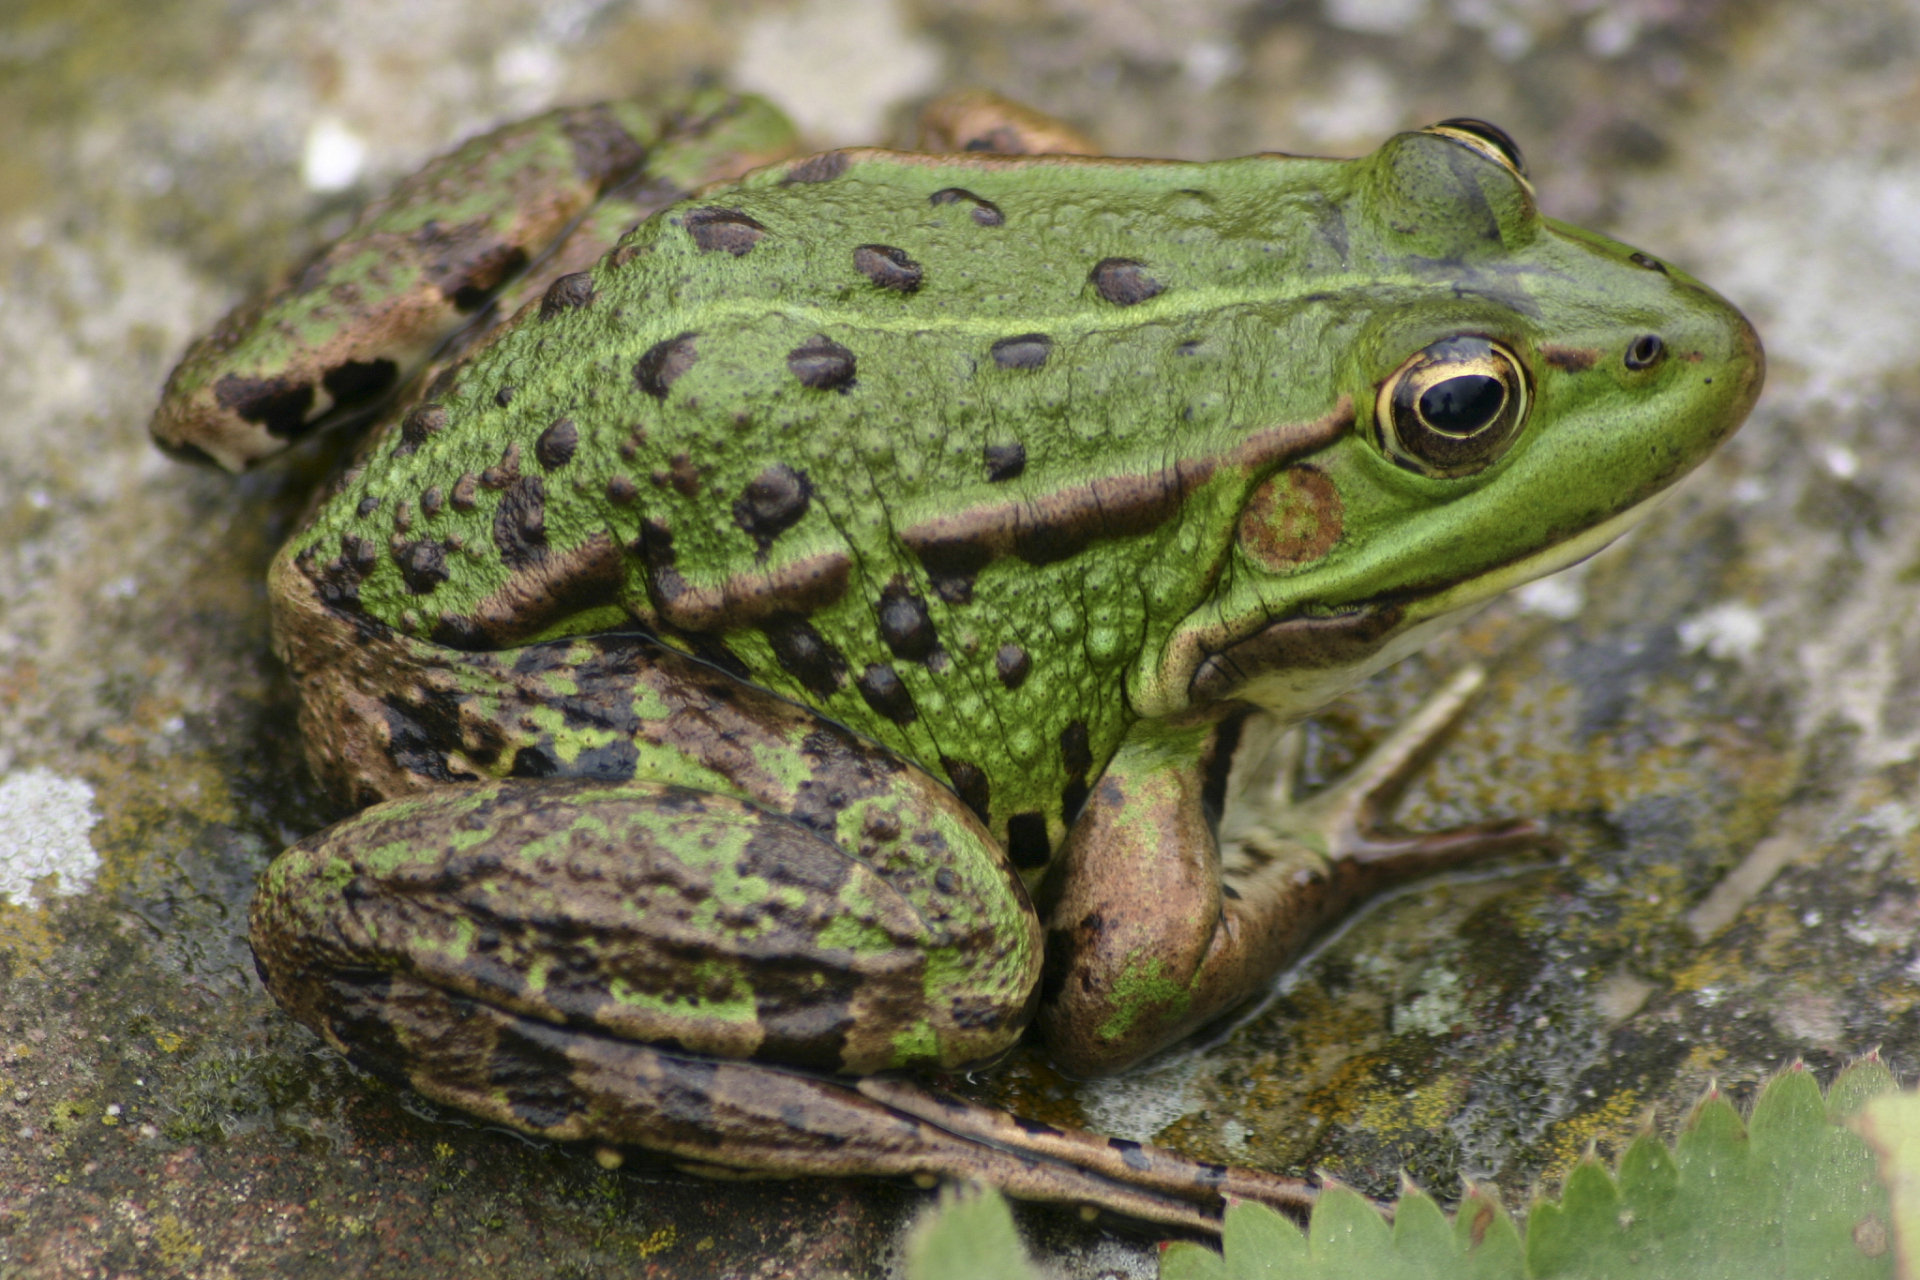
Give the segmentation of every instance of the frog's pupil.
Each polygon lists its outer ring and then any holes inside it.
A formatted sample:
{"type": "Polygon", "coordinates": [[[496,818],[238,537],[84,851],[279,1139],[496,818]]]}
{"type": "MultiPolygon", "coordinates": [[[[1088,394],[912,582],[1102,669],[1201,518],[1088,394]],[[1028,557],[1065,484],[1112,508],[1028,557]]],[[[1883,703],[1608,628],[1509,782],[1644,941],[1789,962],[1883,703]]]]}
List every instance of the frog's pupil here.
{"type": "Polygon", "coordinates": [[[1664,351],[1664,345],[1659,335],[1647,334],[1636,339],[1629,349],[1625,361],[1628,368],[1638,370],[1648,368],[1659,360],[1664,351]]]}
{"type": "Polygon", "coordinates": [[[1469,435],[1483,428],[1498,415],[1505,398],[1504,386],[1497,378],[1479,374],[1462,374],[1439,382],[1426,389],[1419,398],[1418,407],[1421,416],[1432,429],[1453,435],[1469,435]]]}

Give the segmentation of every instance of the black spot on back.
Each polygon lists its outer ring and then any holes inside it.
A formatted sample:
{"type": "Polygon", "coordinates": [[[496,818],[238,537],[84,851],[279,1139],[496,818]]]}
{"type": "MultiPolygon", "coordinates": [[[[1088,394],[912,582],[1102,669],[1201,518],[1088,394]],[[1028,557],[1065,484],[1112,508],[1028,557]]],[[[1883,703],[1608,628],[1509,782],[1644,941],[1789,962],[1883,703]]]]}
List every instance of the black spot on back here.
{"type": "Polygon", "coordinates": [[[1098,262],[1090,273],[1089,278],[1099,296],[1107,302],[1120,306],[1132,306],[1158,295],[1164,287],[1145,272],[1143,264],[1135,260],[1111,256],[1098,262]]]}
{"type": "Polygon", "coordinates": [[[845,659],[833,645],[822,637],[803,614],[783,614],[768,620],[761,628],[782,668],[815,695],[824,698],[836,693],[844,682],[847,669],[845,659]]]}
{"type": "Polygon", "coordinates": [[[541,559],[545,553],[547,539],[544,523],[544,484],[538,476],[519,476],[506,486],[493,520],[493,539],[504,561],[511,569],[523,568],[541,559]]]}
{"type": "Polygon", "coordinates": [[[791,166],[782,179],[783,184],[813,184],[831,181],[843,175],[849,166],[848,156],[838,152],[828,152],[809,157],[791,166]]]}
{"type": "Polygon", "coordinates": [[[901,249],[886,245],[868,244],[856,247],[854,254],[854,266],[876,286],[903,293],[912,293],[920,287],[923,279],[923,268],[901,249]]]}
{"type": "Polygon", "coordinates": [[[856,373],[856,357],[851,350],[821,335],[817,335],[789,352],[786,363],[791,373],[803,386],[817,390],[845,390],[853,385],[856,373]]]}
{"type": "Polygon", "coordinates": [[[1052,340],[1046,334],[1028,333],[1001,339],[992,344],[991,353],[996,364],[1003,369],[1026,370],[1039,369],[1045,365],[1053,348],[1052,340]]]}
{"type": "Polygon", "coordinates": [[[634,377],[641,390],[657,399],[664,400],[672,384],[693,367],[698,357],[694,341],[698,334],[686,332],[656,344],[647,350],[634,365],[634,377]]]}
{"type": "Polygon", "coordinates": [[[539,310],[539,319],[546,320],[566,311],[586,306],[593,300],[595,293],[590,272],[582,271],[562,275],[554,279],[543,293],[539,310]]]}
{"type": "Polygon", "coordinates": [[[785,464],[776,464],[767,468],[751,481],[733,505],[732,512],[736,525],[754,539],[763,554],[769,549],[773,541],[802,518],[808,509],[813,491],[807,474],[793,469],[785,464]]]}
{"type": "Polygon", "coordinates": [[[1030,675],[1031,665],[1030,657],[1024,649],[1014,644],[1004,644],[997,650],[995,658],[997,676],[1008,690],[1018,689],[1030,675]]]}
{"type": "Polygon", "coordinates": [[[998,482],[1013,479],[1023,473],[1026,462],[1026,451],[1023,443],[1016,442],[1008,445],[987,445],[984,450],[984,457],[988,472],[988,482],[998,482]]]}
{"type": "Polygon", "coordinates": [[[407,590],[414,595],[427,595],[450,577],[444,545],[436,540],[428,539],[405,543],[395,551],[394,557],[407,590]]]}
{"type": "Polygon", "coordinates": [[[552,471],[566,464],[573,457],[579,442],[579,433],[571,418],[561,418],[550,425],[538,438],[535,449],[535,456],[546,470],[552,471]]]}
{"type": "Polygon", "coordinates": [[[884,664],[872,664],[863,671],[857,682],[860,693],[874,711],[896,724],[907,724],[917,719],[917,711],[909,691],[891,666],[884,664]]]}
{"type": "Polygon", "coordinates": [[[963,188],[946,188],[932,194],[929,198],[929,203],[935,206],[960,203],[968,205],[971,218],[977,224],[984,227],[998,227],[1004,224],[1006,218],[998,206],[963,188]]]}
{"type": "Polygon", "coordinates": [[[431,402],[425,402],[412,407],[403,418],[400,427],[400,442],[393,451],[396,456],[404,456],[412,453],[431,436],[444,429],[449,417],[441,405],[431,402]]]}
{"type": "Polygon", "coordinates": [[[884,587],[878,611],[879,625],[883,640],[895,657],[915,661],[923,660],[933,653],[937,644],[937,635],[924,601],[910,590],[903,579],[897,576],[884,587]]]}
{"type": "Polygon", "coordinates": [[[745,255],[768,233],[765,227],[742,211],[719,207],[704,207],[688,210],[684,217],[684,224],[698,248],[704,251],[723,251],[737,257],[745,255]]]}

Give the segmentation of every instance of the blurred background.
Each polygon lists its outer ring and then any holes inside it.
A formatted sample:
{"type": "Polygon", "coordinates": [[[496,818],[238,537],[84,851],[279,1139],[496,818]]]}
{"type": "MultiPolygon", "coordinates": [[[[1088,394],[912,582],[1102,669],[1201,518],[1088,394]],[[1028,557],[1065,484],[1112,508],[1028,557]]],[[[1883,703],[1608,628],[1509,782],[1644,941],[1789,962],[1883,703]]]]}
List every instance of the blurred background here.
{"type": "MultiPolygon", "coordinates": [[[[189,338],[341,230],[367,198],[466,135],[555,104],[724,83],[772,96],[820,146],[909,141],[916,109],[943,90],[988,87],[1063,117],[1118,154],[1205,158],[1263,150],[1359,155],[1395,131],[1465,114],[1501,123],[1525,148],[1544,210],[1675,260],[1741,305],[1768,343],[1769,387],[1749,426],[1626,545],[1492,608],[1454,638],[1373,682],[1308,729],[1304,783],[1323,784],[1464,659],[1491,666],[1491,688],[1403,806],[1409,826],[1533,813],[1554,823],[1559,861],[1507,877],[1426,885],[1367,914],[1284,980],[1269,1003],[1217,1040],[1118,1081],[1076,1085],[1027,1054],[992,1079],[950,1082],[1033,1115],[1291,1173],[1325,1169],[1379,1194],[1404,1170],[1445,1198],[1467,1177],[1491,1180],[1516,1210],[1589,1147],[1615,1152],[1647,1117],[1669,1131],[1709,1081],[1738,1097],[1795,1059],[1822,1075],[1876,1046],[1905,1080],[1920,1070],[1920,449],[1920,5],[1910,0],[651,0],[143,0],[10,0],[0,8],[0,1055],[0,1272],[27,1276],[441,1274],[860,1276],[883,1274],[922,1193],[877,1183],[715,1184],[480,1130],[350,1072],[272,1009],[242,942],[251,882],[277,848],[332,818],[303,778],[286,685],[267,652],[263,568],[316,478],[314,450],[238,480],[173,465],[145,441],[156,390],[189,338]]],[[[1152,1236],[1023,1208],[1021,1225],[1064,1275],[1152,1276],[1152,1236]]]]}

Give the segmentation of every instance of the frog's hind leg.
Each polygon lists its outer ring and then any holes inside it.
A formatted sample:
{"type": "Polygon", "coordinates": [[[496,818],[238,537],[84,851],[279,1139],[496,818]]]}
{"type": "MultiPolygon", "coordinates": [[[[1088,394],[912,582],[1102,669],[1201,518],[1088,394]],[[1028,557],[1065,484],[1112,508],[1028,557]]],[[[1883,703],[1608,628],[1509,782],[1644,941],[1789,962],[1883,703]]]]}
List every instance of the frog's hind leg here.
{"type": "Polygon", "coordinates": [[[902,1080],[834,1078],[765,1064],[720,1060],[520,1017],[405,976],[388,976],[370,984],[335,983],[342,1019],[358,1021],[356,1062],[470,1114],[544,1138],[653,1150],[704,1176],[873,1176],[910,1178],[923,1187],[950,1178],[992,1185],[1017,1198],[1082,1205],[1145,1221],[1217,1234],[1226,1198],[1251,1199],[1300,1214],[1311,1204],[1315,1192],[1299,1180],[1193,1160],[1170,1150],[1037,1124],[902,1080]]]}
{"type": "Polygon", "coordinates": [[[898,763],[869,797],[845,774],[829,803],[841,840],[740,798],[666,783],[561,779],[468,783],[383,803],[295,845],[272,864],[255,901],[252,936],[262,980],[289,1012],[359,1064],[469,1113],[543,1137],[646,1147],[695,1164],[776,1176],[845,1174],[978,1179],[1021,1197],[1097,1205],[1130,1217],[1215,1231],[1226,1194],[1298,1208],[1311,1193],[1295,1181],[1189,1160],[1176,1153],[1050,1128],[892,1080],[849,1078],[891,1067],[956,1067],[997,1055],[1017,1037],[1030,1015],[1038,977],[1038,926],[1005,859],[965,857],[978,823],[942,788],[920,791],[898,763]]]}
{"type": "Polygon", "coordinates": [[[347,1052],[364,1047],[366,999],[344,997],[337,975],[369,975],[359,986],[378,991],[378,975],[401,976],[519,1016],[606,1037],[680,1047],[696,1053],[856,1074],[899,1068],[955,1069],[997,1057],[1018,1038],[1030,1015],[1041,955],[1037,924],[1019,881],[1003,860],[969,856],[978,824],[945,792],[882,787],[863,797],[851,783],[832,799],[827,832],[736,797],[664,782],[576,779],[502,780],[439,788],[372,807],[292,846],[269,866],[253,908],[252,942],[267,987],[291,1013],[347,1052]]]}

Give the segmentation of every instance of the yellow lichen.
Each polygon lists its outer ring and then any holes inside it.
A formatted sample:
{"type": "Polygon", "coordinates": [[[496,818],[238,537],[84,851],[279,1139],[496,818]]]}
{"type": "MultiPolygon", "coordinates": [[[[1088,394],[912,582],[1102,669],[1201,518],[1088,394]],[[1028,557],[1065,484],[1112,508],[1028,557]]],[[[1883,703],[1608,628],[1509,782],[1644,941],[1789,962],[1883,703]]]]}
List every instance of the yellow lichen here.
{"type": "Polygon", "coordinates": [[[162,1268],[173,1271],[183,1271],[197,1264],[205,1251],[188,1226],[172,1213],[165,1213],[155,1221],[152,1239],[162,1268]]]}
{"type": "Polygon", "coordinates": [[[1622,1150],[1636,1132],[1645,1109],[1638,1091],[1627,1089],[1613,1095],[1596,1108],[1566,1118],[1553,1126],[1544,1145],[1549,1160],[1542,1174],[1543,1181],[1556,1181],[1564,1177],[1592,1144],[1613,1150],[1622,1150]]]}
{"type": "Polygon", "coordinates": [[[674,1225],[668,1224],[657,1229],[638,1245],[637,1251],[642,1258],[648,1257],[673,1247],[677,1242],[677,1230],[674,1225]]]}

